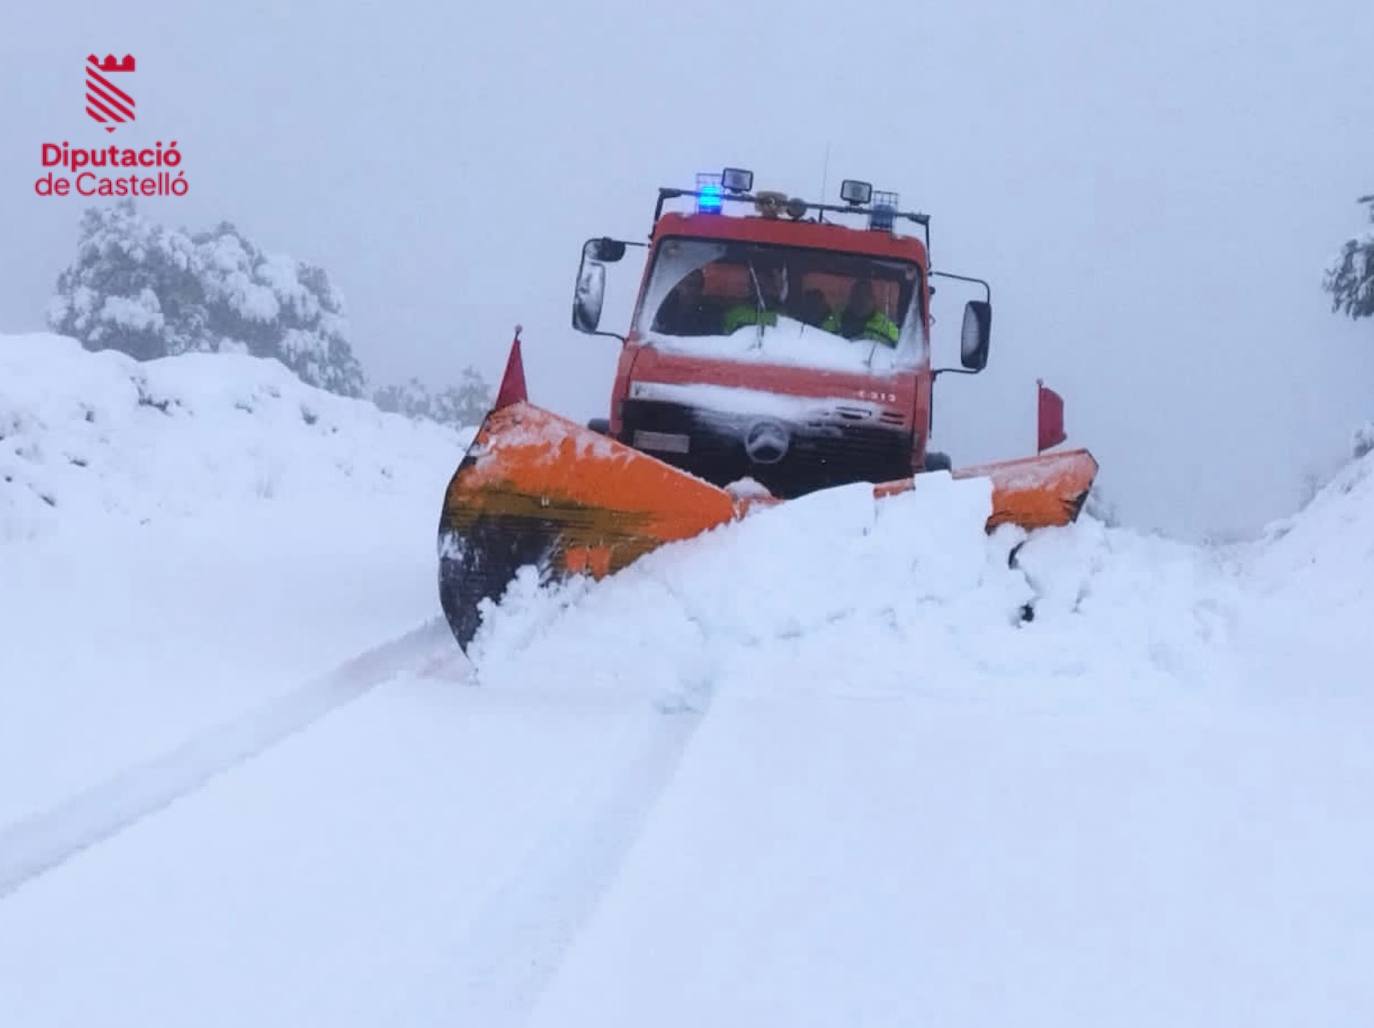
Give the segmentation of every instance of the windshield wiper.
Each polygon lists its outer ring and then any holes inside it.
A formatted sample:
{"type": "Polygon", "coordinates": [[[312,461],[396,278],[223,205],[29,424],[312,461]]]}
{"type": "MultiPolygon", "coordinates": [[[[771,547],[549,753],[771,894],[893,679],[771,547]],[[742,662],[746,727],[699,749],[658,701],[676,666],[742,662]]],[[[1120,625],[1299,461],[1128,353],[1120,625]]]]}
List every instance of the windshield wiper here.
{"type": "Polygon", "coordinates": [[[755,349],[761,349],[763,340],[765,315],[766,308],[759,281],[751,258],[747,260],[747,265],[756,300],[756,336],[755,349]]]}

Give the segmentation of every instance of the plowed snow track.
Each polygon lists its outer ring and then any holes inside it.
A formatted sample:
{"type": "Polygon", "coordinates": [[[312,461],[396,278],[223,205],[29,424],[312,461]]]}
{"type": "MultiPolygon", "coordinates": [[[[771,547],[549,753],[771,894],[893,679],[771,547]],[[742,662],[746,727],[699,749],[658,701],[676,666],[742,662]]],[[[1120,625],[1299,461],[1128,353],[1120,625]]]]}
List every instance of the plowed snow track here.
{"type": "Polygon", "coordinates": [[[204,786],[207,782],[316,722],[406,668],[448,640],[448,630],[438,618],[402,636],[362,654],[329,673],[261,707],[194,738],[162,756],[130,768],[52,808],[24,818],[0,830],[0,899],[35,877],[204,786]]]}
{"type": "Polygon", "coordinates": [[[702,719],[701,713],[685,711],[661,716],[648,734],[622,740],[618,765],[609,776],[604,767],[580,777],[572,800],[509,869],[473,920],[463,943],[453,952],[453,967],[462,971],[464,1017],[471,1023],[496,1027],[523,1024],[568,951],[613,883],[658,799],[673,778],[687,746],[702,719]]]}

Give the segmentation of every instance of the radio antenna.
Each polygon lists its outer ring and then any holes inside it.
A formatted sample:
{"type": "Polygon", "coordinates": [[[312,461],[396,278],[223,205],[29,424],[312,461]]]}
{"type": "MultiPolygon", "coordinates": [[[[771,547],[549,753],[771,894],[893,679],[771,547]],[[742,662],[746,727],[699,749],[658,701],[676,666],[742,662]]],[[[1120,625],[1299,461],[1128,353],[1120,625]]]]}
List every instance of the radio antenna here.
{"type": "MultiPolygon", "coordinates": [[[[826,199],[826,190],[828,182],[828,170],[830,155],[831,143],[827,141],[823,160],[822,179],[820,190],[820,194],[818,199],[819,203],[824,204],[826,199]]],[[[824,222],[824,211],[820,210],[817,217],[818,223],[824,222]]]]}

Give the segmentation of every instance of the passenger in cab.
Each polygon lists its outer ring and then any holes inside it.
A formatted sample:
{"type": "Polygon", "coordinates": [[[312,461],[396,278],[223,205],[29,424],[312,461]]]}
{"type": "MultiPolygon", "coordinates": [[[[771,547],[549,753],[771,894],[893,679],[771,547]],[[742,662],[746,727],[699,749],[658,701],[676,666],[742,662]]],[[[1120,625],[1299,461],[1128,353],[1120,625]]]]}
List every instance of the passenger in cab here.
{"type": "Polygon", "coordinates": [[[895,348],[899,338],[899,326],[877,307],[872,281],[868,277],[854,280],[845,306],[839,311],[831,314],[822,327],[826,330],[852,340],[867,339],[895,348]]]}
{"type": "Polygon", "coordinates": [[[751,295],[725,309],[722,321],[721,334],[728,335],[747,325],[776,326],[783,289],[783,273],[780,267],[756,267],[751,273],[751,295]],[[758,301],[760,296],[752,294],[752,282],[756,278],[762,300],[762,310],[758,301]]]}
{"type": "Polygon", "coordinates": [[[814,327],[822,327],[830,316],[830,307],[822,290],[814,287],[803,290],[797,302],[791,316],[806,325],[814,327]]]}

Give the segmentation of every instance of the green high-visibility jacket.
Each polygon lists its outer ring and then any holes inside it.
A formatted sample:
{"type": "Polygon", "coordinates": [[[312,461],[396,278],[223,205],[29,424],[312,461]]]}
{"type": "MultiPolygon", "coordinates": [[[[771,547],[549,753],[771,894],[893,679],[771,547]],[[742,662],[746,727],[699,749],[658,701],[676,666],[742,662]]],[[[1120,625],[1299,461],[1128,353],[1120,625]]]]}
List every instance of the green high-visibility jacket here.
{"type": "Polygon", "coordinates": [[[729,335],[742,326],[762,324],[769,326],[775,326],[777,322],[777,312],[765,309],[761,314],[755,305],[740,303],[727,308],[723,315],[722,322],[722,335],[729,335]]]}
{"type": "MultiPolygon", "coordinates": [[[[900,333],[899,326],[881,311],[875,310],[866,321],[861,331],[855,338],[870,339],[891,347],[896,347],[900,333]]],[[[821,325],[823,330],[837,334],[841,334],[842,312],[832,312],[821,325]]]]}

